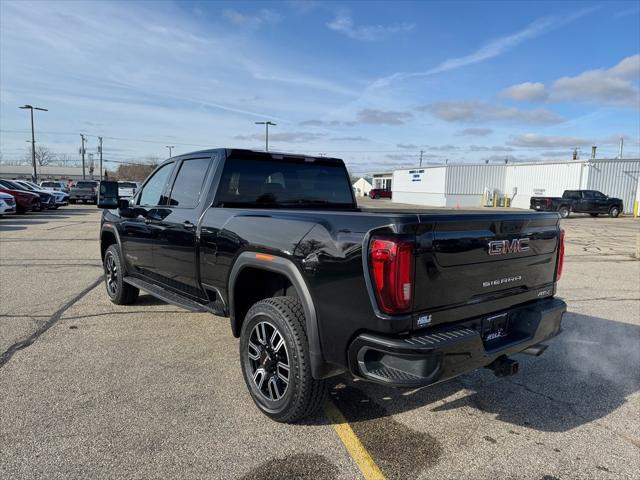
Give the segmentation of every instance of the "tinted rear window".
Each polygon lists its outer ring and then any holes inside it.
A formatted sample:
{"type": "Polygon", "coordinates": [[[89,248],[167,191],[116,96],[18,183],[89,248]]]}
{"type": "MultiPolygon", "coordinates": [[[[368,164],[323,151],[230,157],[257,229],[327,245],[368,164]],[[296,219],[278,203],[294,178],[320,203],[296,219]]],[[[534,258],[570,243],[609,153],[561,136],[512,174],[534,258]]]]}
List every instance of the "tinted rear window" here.
{"type": "Polygon", "coordinates": [[[181,165],[170,195],[169,205],[190,208],[196,206],[201,193],[203,184],[210,162],[209,158],[193,159],[185,160],[181,165]]]}
{"type": "Polygon", "coordinates": [[[343,165],[316,160],[312,162],[296,160],[255,160],[229,159],[226,163],[218,192],[218,201],[227,204],[291,205],[316,204],[343,205],[352,206],[353,202],[350,184],[343,165]]]}
{"type": "Polygon", "coordinates": [[[131,182],[118,182],[118,186],[122,188],[137,188],[137,186],[135,183],[131,182]]]}
{"type": "Polygon", "coordinates": [[[75,183],[77,184],[75,185],[80,188],[88,188],[97,187],[97,182],[81,182],[83,181],[75,183]]]}

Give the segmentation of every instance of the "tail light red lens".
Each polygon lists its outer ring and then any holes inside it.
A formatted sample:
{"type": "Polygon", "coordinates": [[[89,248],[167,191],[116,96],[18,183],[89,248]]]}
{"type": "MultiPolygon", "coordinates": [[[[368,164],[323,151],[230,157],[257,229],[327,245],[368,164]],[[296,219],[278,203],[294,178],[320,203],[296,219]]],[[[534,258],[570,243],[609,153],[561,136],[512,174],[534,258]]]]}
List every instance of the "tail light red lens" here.
{"type": "Polygon", "coordinates": [[[413,242],[385,239],[375,239],[371,241],[370,256],[372,273],[375,293],[380,309],[387,314],[393,314],[406,313],[411,307],[413,288],[413,242]]]}
{"type": "Polygon", "coordinates": [[[546,207],[551,207],[552,205],[552,200],[549,198],[547,198],[545,199],[546,207]]]}
{"type": "Polygon", "coordinates": [[[560,280],[563,270],[564,257],[565,245],[564,246],[565,240],[565,229],[560,229],[559,241],[558,252],[558,257],[556,275],[556,281],[560,280]]]}

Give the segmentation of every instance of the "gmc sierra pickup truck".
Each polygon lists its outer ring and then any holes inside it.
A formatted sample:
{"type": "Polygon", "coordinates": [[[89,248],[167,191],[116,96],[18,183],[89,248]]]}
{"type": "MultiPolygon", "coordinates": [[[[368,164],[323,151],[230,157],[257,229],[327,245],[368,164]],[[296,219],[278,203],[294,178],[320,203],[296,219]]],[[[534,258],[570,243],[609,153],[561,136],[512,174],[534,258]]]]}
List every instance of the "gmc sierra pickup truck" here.
{"type": "Polygon", "coordinates": [[[98,206],[103,209],[100,240],[107,295],[116,304],[133,304],[141,290],[183,308],[229,317],[232,334],[239,338],[241,368],[248,389],[256,405],[274,421],[293,422],[313,413],[322,401],[327,378],[346,372],[362,379],[396,387],[427,386],[485,366],[502,376],[517,373],[518,361],[508,357],[519,352],[540,355],[547,346],[541,343],[559,333],[566,303],[554,297],[563,266],[564,236],[557,213],[402,210],[361,209],[357,206],[344,163],[340,159],[217,148],[168,159],[156,168],[132,199],[119,199],[117,182],[101,182],[98,206]]]}
{"type": "Polygon", "coordinates": [[[567,218],[571,212],[580,213],[588,213],[595,217],[601,214],[607,214],[612,217],[618,217],[623,210],[623,203],[621,199],[610,197],[598,191],[592,190],[565,190],[562,197],[531,197],[530,202],[530,208],[539,211],[554,211],[559,213],[562,218],[567,218]]]}

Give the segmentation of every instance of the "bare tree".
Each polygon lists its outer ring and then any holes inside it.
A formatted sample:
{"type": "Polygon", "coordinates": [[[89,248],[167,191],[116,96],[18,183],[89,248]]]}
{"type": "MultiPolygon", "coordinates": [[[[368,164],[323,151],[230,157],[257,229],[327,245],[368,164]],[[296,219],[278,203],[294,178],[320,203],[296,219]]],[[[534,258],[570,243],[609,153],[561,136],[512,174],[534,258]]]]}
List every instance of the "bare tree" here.
{"type": "MultiPolygon", "coordinates": [[[[57,156],[47,147],[43,145],[37,145],[35,149],[35,157],[36,161],[39,166],[45,166],[50,164],[54,162],[57,156]]],[[[32,158],[32,150],[29,146],[25,155],[25,161],[31,164],[32,158]]]]}

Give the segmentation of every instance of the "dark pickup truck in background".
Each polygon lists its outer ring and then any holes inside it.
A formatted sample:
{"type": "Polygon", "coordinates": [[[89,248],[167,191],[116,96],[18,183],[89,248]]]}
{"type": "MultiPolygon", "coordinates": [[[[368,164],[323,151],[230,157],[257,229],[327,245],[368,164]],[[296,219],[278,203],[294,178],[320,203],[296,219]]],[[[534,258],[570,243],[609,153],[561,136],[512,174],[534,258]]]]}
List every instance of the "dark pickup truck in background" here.
{"type": "Polygon", "coordinates": [[[580,213],[588,213],[594,216],[601,214],[607,214],[612,217],[618,217],[623,210],[623,203],[621,199],[609,197],[601,192],[593,190],[565,190],[562,197],[531,197],[530,202],[530,208],[539,211],[551,211],[558,212],[562,218],[567,218],[571,212],[580,213]]]}
{"type": "Polygon", "coordinates": [[[103,209],[100,238],[107,294],[116,305],[134,303],[140,289],[169,302],[194,311],[205,311],[229,318],[233,334],[240,339],[240,360],[245,382],[256,406],[276,421],[293,422],[311,414],[322,402],[327,378],[346,372],[366,380],[397,387],[427,386],[485,366],[502,376],[517,373],[518,362],[508,357],[519,352],[540,355],[546,347],[542,342],[558,334],[566,304],[554,297],[563,266],[564,238],[557,213],[362,209],[357,206],[344,163],[339,159],[216,148],[168,159],[152,173],[132,199],[119,199],[117,182],[101,182],[98,206],[103,209]]]}

